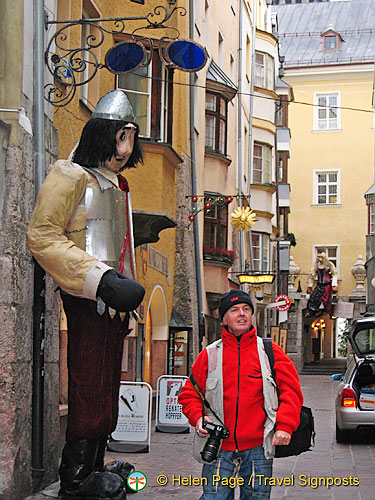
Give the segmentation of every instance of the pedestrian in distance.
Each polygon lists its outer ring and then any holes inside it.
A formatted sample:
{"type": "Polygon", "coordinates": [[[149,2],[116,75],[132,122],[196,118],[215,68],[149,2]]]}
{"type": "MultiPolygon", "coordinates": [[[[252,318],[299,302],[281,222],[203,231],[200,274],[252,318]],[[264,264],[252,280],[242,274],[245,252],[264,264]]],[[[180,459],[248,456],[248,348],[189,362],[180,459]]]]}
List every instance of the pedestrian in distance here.
{"type": "Polygon", "coordinates": [[[129,332],[130,313],[138,307],[146,291],[135,279],[134,247],[132,234],[130,196],[126,179],[119,174],[126,168],[135,167],[142,159],[134,113],[126,94],[120,90],[114,90],[101,98],[91,118],[85,126],[72,160],[58,160],[53,166],[41,188],[28,230],[28,246],[38,263],[52,276],[59,286],[68,325],[68,412],[66,438],[60,468],[60,497],[65,499],[122,500],[126,497],[125,480],[132,468],[131,464],[120,461],[104,466],[104,456],[108,437],[115,429],[118,416],[118,403],[124,338],[129,332]]]}
{"type": "Polygon", "coordinates": [[[199,500],[230,500],[234,498],[234,483],[240,486],[241,500],[262,500],[270,498],[271,486],[266,478],[271,478],[275,445],[289,445],[292,433],[297,429],[303,398],[297,372],[292,362],[278,345],[273,343],[275,376],[279,392],[279,402],[263,342],[252,323],[253,305],[248,293],[232,289],[221,297],[219,312],[223,325],[221,339],[208,346],[198,356],[192,368],[192,379],[187,380],[179,396],[179,402],[190,423],[196,430],[194,442],[194,458],[203,463],[202,476],[203,493],[199,500]],[[210,405],[204,407],[198,387],[210,405]],[[230,433],[224,432],[220,433],[223,425],[230,433]],[[230,479],[238,477],[237,484],[230,479]],[[215,440],[215,433],[221,438],[215,440]]]}

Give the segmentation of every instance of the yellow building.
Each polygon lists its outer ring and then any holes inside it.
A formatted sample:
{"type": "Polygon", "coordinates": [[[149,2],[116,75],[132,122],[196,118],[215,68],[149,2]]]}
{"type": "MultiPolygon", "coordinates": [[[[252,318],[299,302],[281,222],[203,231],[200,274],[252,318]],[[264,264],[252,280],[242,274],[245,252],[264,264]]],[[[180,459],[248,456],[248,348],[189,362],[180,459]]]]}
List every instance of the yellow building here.
{"type": "MultiPolygon", "coordinates": [[[[305,5],[282,5],[274,7],[278,20],[278,29],[281,55],[285,56],[285,81],[293,87],[295,102],[289,105],[289,124],[291,131],[291,157],[289,161],[288,180],[291,186],[289,231],[295,234],[297,245],[292,250],[295,264],[301,269],[297,279],[306,293],[308,275],[319,251],[324,251],[338,269],[338,303],[349,304],[349,310],[337,309],[345,318],[349,319],[363,310],[365,300],[364,292],[358,293],[352,267],[360,256],[365,257],[365,236],[367,232],[367,216],[364,194],[373,179],[374,124],[371,109],[373,86],[374,34],[365,28],[371,28],[375,12],[372,0],[360,0],[356,2],[316,3],[305,5]],[[356,22],[360,12],[363,20],[359,26],[356,22]],[[354,311],[350,304],[357,304],[354,311]]],[[[337,357],[337,340],[334,333],[334,325],[326,315],[325,320],[326,325],[319,336],[319,357],[337,357]]],[[[312,361],[310,333],[314,339],[314,329],[317,325],[313,322],[305,340],[305,361],[312,361]]],[[[311,319],[305,322],[309,328],[311,319]]]]}
{"type": "MultiPolygon", "coordinates": [[[[146,287],[146,295],[138,312],[141,320],[132,324],[133,331],[125,341],[123,363],[123,380],[143,380],[150,383],[155,389],[158,376],[168,373],[168,352],[169,328],[173,305],[175,253],[176,199],[176,172],[188,147],[187,140],[188,109],[185,104],[188,78],[187,74],[168,66],[160,52],[160,38],[168,36],[187,38],[188,18],[182,15],[189,2],[180,0],[177,9],[166,1],[147,1],[145,5],[129,0],[120,3],[109,0],[85,0],[78,2],[71,0],[59,0],[57,18],[63,20],[94,19],[94,21],[79,23],[64,31],[66,38],[57,37],[49,52],[57,54],[61,59],[55,66],[58,78],[55,82],[65,96],[69,97],[71,90],[70,81],[73,73],[78,83],[89,80],[86,84],[78,86],[72,99],[56,109],[54,123],[59,133],[59,157],[66,158],[78,140],[84,124],[89,118],[100,96],[115,88],[120,88],[125,90],[133,106],[140,129],[140,134],[144,155],[144,162],[135,169],[123,172],[129,182],[132,199],[136,251],[137,279],[146,287]],[[115,74],[104,67],[97,68],[98,64],[105,65],[107,52],[116,44],[134,39],[144,46],[146,55],[141,65],[131,72],[122,74],[115,74]],[[95,19],[144,17],[136,20],[124,20],[123,24],[95,19]],[[149,13],[154,13],[151,22],[163,24],[159,29],[144,29],[150,26],[149,13]],[[73,70],[64,71],[58,68],[63,62],[73,64],[73,70]],[[84,48],[73,55],[73,59],[69,59],[72,53],[65,49],[84,48]],[[154,10],[158,4],[163,6],[156,14],[154,10]],[[78,66],[81,72],[73,72],[78,66]],[[101,28],[112,32],[104,32],[101,28]]],[[[50,25],[62,30],[65,24],[50,25]]],[[[169,347],[173,356],[174,344],[169,347]]]]}

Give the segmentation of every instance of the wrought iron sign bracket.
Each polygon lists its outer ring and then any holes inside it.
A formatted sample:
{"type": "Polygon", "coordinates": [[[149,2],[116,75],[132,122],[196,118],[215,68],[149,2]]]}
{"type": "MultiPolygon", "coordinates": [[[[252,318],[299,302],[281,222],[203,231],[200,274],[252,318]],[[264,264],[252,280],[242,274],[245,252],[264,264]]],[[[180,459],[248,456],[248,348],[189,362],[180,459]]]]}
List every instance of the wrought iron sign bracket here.
{"type": "Polygon", "coordinates": [[[178,12],[181,16],[185,16],[187,12],[185,8],[175,5],[177,0],[167,0],[168,6],[157,5],[154,10],[143,16],[92,18],[88,19],[56,20],[46,21],[46,28],[52,25],[62,25],[52,36],[48,41],[45,53],[45,62],[50,73],[54,78],[54,83],[48,83],[45,87],[45,100],[57,107],[65,106],[75,97],[77,87],[88,84],[95,76],[99,69],[105,68],[116,74],[123,74],[149,64],[153,47],[152,38],[135,36],[136,32],[143,30],[168,29],[175,31],[175,36],[161,37],[159,44],[159,53],[163,64],[186,71],[197,71],[203,67],[207,60],[207,54],[204,48],[192,40],[179,39],[180,34],[177,28],[166,24],[171,17],[178,12]],[[96,51],[103,43],[106,34],[117,36],[122,34],[130,35],[125,30],[125,21],[134,21],[143,23],[130,33],[131,39],[113,46],[106,54],[105,63],[99,62],[96,51]],[[81,47],[69,48],[69,36],[70,29],[80,25],[90,27],[90,33],[86,35],[81,47]],[[143,40],[147,42],[147,51],[143,44],[143,40]]]}

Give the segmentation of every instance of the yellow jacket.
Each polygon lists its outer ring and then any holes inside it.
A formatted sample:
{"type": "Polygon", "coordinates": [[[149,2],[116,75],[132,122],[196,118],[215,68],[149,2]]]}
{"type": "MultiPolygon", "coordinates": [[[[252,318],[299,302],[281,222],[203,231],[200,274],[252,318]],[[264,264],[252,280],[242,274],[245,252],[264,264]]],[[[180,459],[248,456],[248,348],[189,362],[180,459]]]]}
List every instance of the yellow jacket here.
{"type": "MultiPolygon", "coordinates": [[[[53,166],[45,180],[39,193],[27,233],[27,241],[29,249],[42,268],[49,273],[62,289],[71,295],[96,300],[97,288],[102,276],[110,267],[94,258],[85,251],[86,211],[83,201],[86,187],[97,187],[98,183],[95,177],[78,165],[66,160],[58,160],[53,166]]],[[[106,169],[100,167],[99,172],[112,182],[114,189],[119,189],[117,175],[106,169]]]]}

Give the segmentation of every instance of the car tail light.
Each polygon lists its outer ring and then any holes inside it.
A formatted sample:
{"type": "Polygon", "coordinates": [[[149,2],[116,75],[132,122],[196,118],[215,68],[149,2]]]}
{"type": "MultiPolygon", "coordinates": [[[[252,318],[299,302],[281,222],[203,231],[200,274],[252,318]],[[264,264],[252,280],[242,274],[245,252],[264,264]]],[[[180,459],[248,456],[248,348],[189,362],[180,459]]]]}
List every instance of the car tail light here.
{"type": "Polygon", "coordinates": [[[350,388],[344,388],[342,392],[341,401],[341,406],[346,407],[355,407],[357,406],[356,397],[354,390],[350,388]]]}

